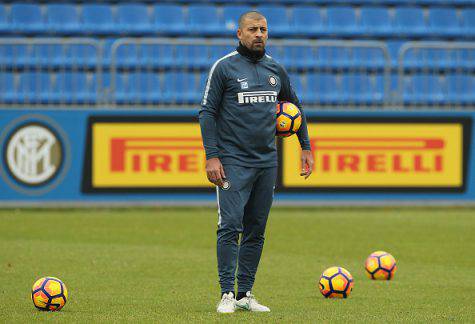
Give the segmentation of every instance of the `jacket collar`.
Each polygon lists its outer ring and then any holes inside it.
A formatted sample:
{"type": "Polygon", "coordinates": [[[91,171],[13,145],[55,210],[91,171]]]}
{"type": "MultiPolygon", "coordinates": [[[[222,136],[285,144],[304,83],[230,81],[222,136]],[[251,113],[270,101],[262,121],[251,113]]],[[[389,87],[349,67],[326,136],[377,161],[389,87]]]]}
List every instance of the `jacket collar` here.
{"type": "Polygon", "coordinates": [[[261,52],[252,51],[241,43],[240,41],[239,44],[237,48],[236,49],[238,53],[252,61],[254,63],[255,63],[262,59],[265,55],[265,49],[261,52]]]}

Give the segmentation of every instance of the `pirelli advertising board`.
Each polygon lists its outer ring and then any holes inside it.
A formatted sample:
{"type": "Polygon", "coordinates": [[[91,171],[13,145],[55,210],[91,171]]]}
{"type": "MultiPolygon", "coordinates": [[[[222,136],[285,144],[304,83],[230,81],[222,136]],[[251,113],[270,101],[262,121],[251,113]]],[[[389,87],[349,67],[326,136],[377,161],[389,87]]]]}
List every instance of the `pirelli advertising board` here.
{"type": "Polygon", "coordinates": [[[280,156],[282,160],[281,185],[288,190],[373,191],[464,191],[469,146],[464,139],[469,139],[470,127],[470,120],[460,119],[434,118],[348,118],[308,118],[309,135],[315,159],[314,174],[305,181],[294,171],[300,167],[297,150],[299,146],[297,138],[282,141],[280,156]]]}
{"type": "MultiPolygon", "coordinates": [[[[314,174],[306,180],[299,176],[300,164],[300,148],[296,135],[279,141],[279,166],[278,191],[350,191],[367,192],[381,191],[396,192],[417,191],[424,192],[453,191],[462,192],[465,188],[469,142],[471,127],[470,119],[458,118],[419,118],[359,117],[353,118],[309,117],[308,122],[309,135],[315,158],[314,174]]],[[[209,191],[212,187],[205,176],[205,156],[201,140],[199,125],[196,119],[191,117],[119,116],[94,116],[89,118],[82,189],[84,193],[118,192],[209,191]]]]}

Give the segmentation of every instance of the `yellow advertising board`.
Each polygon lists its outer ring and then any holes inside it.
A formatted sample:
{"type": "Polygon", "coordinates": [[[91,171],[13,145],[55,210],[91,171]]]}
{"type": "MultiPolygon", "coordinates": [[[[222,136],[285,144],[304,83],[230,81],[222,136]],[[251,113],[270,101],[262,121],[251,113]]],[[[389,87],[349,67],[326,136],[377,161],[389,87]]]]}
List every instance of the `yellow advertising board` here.
{"type": "Polygon", "coordinates": [[[138,187],[143,188],[151,187],[156,188],[181,188],[212,187],[206,178],[205,165],[205,155],[201,139],[199,123],[159,122],[94,122],[92,126],[92,159],[91,163],[92,171],[91,183],[93,188],[138,187]]]}
{"type": "Polygon", "coordinates": [[[436,187],[457,188],[463,185],[463,125],[459,123],[391,123],[337,122],[308,123],[309,135],[315,159],[314,173],[306,181],[299,176],[300,164],[300,147],[296,136],[283,140],[282,167],[282,185],[288,188],[350,188],[354,187],[383,188],[423,188],[436,187]]]}

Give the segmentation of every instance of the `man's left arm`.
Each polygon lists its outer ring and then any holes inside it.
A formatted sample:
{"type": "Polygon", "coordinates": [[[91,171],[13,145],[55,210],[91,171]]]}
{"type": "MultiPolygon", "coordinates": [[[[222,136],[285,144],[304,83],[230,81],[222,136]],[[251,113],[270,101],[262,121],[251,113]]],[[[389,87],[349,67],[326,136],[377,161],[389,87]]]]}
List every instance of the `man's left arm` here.
{"type": "Polygon", "coordinates": [[[285,69],[280,66],[280,71],[279,75],[281,82],[281,89],[278,96],[278,101],[285,101],[290,102],[296,105],[299,109],[301,113],[302,118],[302,122],[297,134],[302,149],[301,160],[302,169],[300,175],[305,177],[306,180],[311,174],[313,170],[314,161],[309,138],[306,119],[302,106],[292,86],[291,86],[289,77],[285,69]]]}

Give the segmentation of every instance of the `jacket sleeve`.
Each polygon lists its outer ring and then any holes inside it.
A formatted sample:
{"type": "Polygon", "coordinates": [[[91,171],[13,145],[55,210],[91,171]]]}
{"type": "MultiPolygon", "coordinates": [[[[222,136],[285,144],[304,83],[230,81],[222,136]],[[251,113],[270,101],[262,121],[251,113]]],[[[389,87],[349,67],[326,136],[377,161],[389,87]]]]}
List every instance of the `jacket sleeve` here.
{"type": "Polygon", "coordinates": [[[280,74],[279,74],[281,82],[281,89],[277,99],[280,101],[285,101],[290,102],[296,105],[300,110],[302,117],[302,122],[297,134],[302,150],[311,150],[310,140],[309,139],[306,118],[304,111],[300,102],[292,86],[291,86],[289,77],[286,70],[281,66],[279,66],[280,74]]]}
{"type": "Polygon", "coordinates": [[[203,144],[207,159],[218,157],[217,136],[216,119],[217,121],[223,93],[225,81],[224,73],[222,64],[216,62],[211,68],[206,83],[199,113],[199,119],[203,144]]]}

